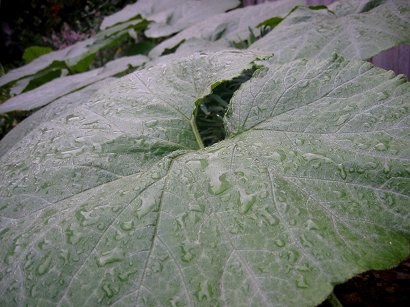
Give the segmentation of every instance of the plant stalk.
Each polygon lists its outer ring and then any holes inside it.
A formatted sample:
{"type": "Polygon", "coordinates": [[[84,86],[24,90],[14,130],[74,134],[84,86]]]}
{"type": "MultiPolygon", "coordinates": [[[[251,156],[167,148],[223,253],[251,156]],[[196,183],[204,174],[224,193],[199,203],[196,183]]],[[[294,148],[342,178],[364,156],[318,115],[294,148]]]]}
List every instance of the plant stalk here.
{"type": "Polygon", "coordinates": [[[203,143],[199,132],[196,123],[196,111],[195,109],[193,116],[191,117],[190,124],[196,140],[198,145],[199,145],[199,148],[202,149],[204,148],[204,144],[203,143]]]}
{"type": "Polygon", "coordinates": [[[342,303],[341,303],[333,291],[329,296],[328,295],[327,302],[333,307],[343,307],[342,303]]]}

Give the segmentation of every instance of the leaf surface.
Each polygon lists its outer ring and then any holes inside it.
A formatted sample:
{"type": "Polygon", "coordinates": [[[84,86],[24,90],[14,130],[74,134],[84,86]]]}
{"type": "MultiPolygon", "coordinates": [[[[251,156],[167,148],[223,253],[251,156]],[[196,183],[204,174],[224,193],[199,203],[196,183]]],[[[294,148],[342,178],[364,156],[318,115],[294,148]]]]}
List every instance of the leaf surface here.
{"type": "Polygon", "coordinates": [[[249,52],[228,51],[216,53],[211,56],[197,54],[172,64],[163,64],[125,76],[111,86],[103,89],[83,104],[71,108],[48,121],[43,122],[5,153],[0,159],[2,178],[0,178],[0,200],[2,211],[12,217],[39,210],[45,207],[51,202],[55,202],[107,182],[145,170],[164,156],[176,150],[184,150],[195,149],[199,147],[190,123],[196,101],[210,93],[212,86],[224,80],[229,80],[241,74],[243,70],[251,67],[251,62],[259,55],[249,52]],[[14,211],[17,205],[25,210],[14,211]],[[34,163],[36,167],[30,167],[34,163]]]}
{"type": "Polygon", "coordinates": [[[164,37],[180,31],[198,22],[197,21],[234,8],[238,6],[240,2],[237,0],[174,0],[171,6],[168,0],[140,0],[135,3],[128,5],[122,10],[105,18],[101,25],[101,29],[105,29],[122,23],[138,16],[150,21],[150,25],[144,34],[148,37],[164,37]]]}
{"type": "Polygon", "coordinates": [[[326,58],[335,52],[349,58],[360,59],[368,59],[382,51],[401,44],[410,43],[410,6],[407,0],[391,0],[365,13],[338,16],[322,10],[318,11],[301,8],[295,11],[269,33],[265,36],[251,45],[250,49],[274,53],[277,61],[283,63],[299,58],[326,58]]]}
{"type": "Polygon", "coordinates": [[[249,6],[213,16],[203,20],[182,31],[174,36],[164,41],[151,50],[149,57],[154,58],[159,57],[166,49],[170,49],[179,45],[182,41],[193,38],[197,38],[210,41],[220,41],[228,47],[231,41],[241,41],[247,39],[250,34],[249,28],[255,29],[258,24],[274,16],[279,16],[284,17],[297,5],[302,2],[295,0],[290,1],[286,0],[269,2],[253,6],[249,6]]]}
{"type": "Polygon", "coordinates": [[[104,67],[78,74],[58,78],[47,83],[33,90],[13,97],[0,105],[0,113],[4,113],[16,110],[30,110],[41,107],[65,95],[101,80],[120,73],[127,70],[129,66],[136,67],[140,66],[149,60],[147,56],[137,55],[138,56],[124,57],[120,58],[107,63],[104,67]]]}
{"type": "Polygon", "coordinates": [[[6,135],[1,139],[0,146],[0,156],[11,149],[13,146],[21,140],[29,133],[42,123],[50,121],[64,113],[68,112],[72,109],[87,102],[92,95],[96,93],[99,89],[107,86],[112,82],[116,80],[116,78],[107,78],[97,82],[57,99],[41,109],[37,111],[21,122],[6,135]]]}
{"type": "MultiPolygon", "coordinates": [[[[72,181],[82,184],[90,177],[59,178],[54,189],[66,195],[52,198],[49,191],[36,181],[37,191],[26,188],[47,173],[27,174],[21,166],[22,156],[5,154],[2,158],[2,204],[11,203],[1,208],[1,258],[0,303],[5,304],[80,305],[149,305],[314,306],[324,300],[335,285],[367,269],[391,267],[410,253],[409,162],[409,110],[410,86],[405,79],[373,67],[370,63],[334,57],[324,61],[302,60],[280,65],[267,60],[248,82],[244,83],[232,99],[226,122],[228,139],[202,150],[179,151],[182,147],[171,148],[163,159],[144,157],[156,162],[136,173],[132,163],[122,163],[124,176],[75,191],[72,181]],[[40,206],[36,200],[40,196],[48,201],[40,206]],[[12,190],[20,199],[7,193],[12,190]]],[[[241,71],[240,62],[249,63],[252,57],[234,60],[232,53],[225,53],[233,60],[229,72],[218,68],[217,61],[228,62],[220,55],[197,55],[170,65],[168,73],[161,64],[145,71],[137,72],[120,80],[104,94],[99,94],[81,110],[84,115],[88,110],[98,114],[100,104],[109,110],[104,116],[121,125],[131,118],[133,123],[152,110],[162,108],[164,121],[181,113],[189,118],[197,99],[210,92],[210,86],[241,71]],[[149,83],[155,80],[156,88],[166,90],[148,94],[149,83]],[[149,82],[144,91],[140,88],[138,78],[149,82]],[[197,81],[195,68],[201,67],[201,83],[197,81]],[[115,112],[111,105],[119,106],[119,101],[125,112],[115,112]],[[173,108],[168,108],[159,100],[167,100],[173,108]]],[[[53,168],[53,158],[68,162],[64,173],[69,174],[79,163],[73,156],[61,157],[51,155],[42,168],[53,168]]],[[[40,154],[29,143],[25,161],[30,161],[30,173],[42,167],[33,159],[40,154]]],[[[127,123],[127,131],[136,137],[150,134],[127,123]]],[[[97,161],[106,161],[108,166],[116,164],[96,148],[88,154],[98,153],[97,161]]],[[[89,127],[91,134],[101,137],[102,120],[99,126],[89,127]]],[[[72,129],[70,125],[48,126],[51,131],[72,129]]],[[[38,142],[51,153],[56,151],[50,145],[38,142]]],[[[158,121],[157,127],[164,125],[157,113],[151,113],[158,121]]],[[[119,131],[113,125],[106,130],[112,135],[119,131]]],[[[129,143],[120,150],[128,151],[129,143]]],[[[140,163],[141,155],[133,161],[140,163]]],[[[64,144],[70,142],[66,134],[64,144]]]]}
{"type": "Polygon", "coordinates": [[[34,60],[30,63],[21,67],[14,69],[10,71],[5,75],[0,78],[0,86],[6,85],[11,82],[22,78],[26,76],[32,75],[45,69],[54,63],[60,63],[66,61],[70,63],[76,63],[81,55],[87,52],[89,46],[94,42],[94,38],[91,38],[84,41],[79,42],[71,46],[64,49],[48,53],[34,60]]]}

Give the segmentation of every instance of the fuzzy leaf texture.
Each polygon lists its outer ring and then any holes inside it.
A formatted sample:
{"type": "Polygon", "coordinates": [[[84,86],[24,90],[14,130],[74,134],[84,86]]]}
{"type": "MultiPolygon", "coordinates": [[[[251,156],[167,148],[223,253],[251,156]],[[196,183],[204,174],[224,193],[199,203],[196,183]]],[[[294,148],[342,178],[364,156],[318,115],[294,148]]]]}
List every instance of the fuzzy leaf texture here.
{"type": "Polygon", "coordinates": [[[324,10],[312,10],[302,7],[295,11],[269,33],[253,44],[249,49],[273,52],[277,61],[283,63],[300,58],[326,58],[335,52],[345,57],[366,60],[376,55],[382,51],[398,45],[410,43],[410,3],[406,0],[400,0],[378,1],[374,0],[365,2],[360,1],[350,7],[351,1],[346,3],[337,2],[328,7],[333,11],[331,12],[324,10]]]}
{"type": "Polygon", "coordinates": [[[257,55],[242,51],[227,51],[208,55],[197,54],[182,60],[157,65],[122,78],[98,93],[88,102],[40,124],[1,157],[0,224],[1,260],[0,305],[78,306],[125,305],[149,306],[166,305],[209,306],[314,306],[323,301],[336,285],[363,271],[391,267],[410,254],[410,209],[409,116],[410,86],[403,77],[396,77],[365,62],[349,60],[336,56],[323,60],[299,60],[280,65],[269,59],[257,63],[261,68],[234,94],[225,121],[228,135],[225,140],[199,151],[190,121],[200,99],[210,93],[212,88],[224,80],[230,80],[251,66],[257,55]]]}

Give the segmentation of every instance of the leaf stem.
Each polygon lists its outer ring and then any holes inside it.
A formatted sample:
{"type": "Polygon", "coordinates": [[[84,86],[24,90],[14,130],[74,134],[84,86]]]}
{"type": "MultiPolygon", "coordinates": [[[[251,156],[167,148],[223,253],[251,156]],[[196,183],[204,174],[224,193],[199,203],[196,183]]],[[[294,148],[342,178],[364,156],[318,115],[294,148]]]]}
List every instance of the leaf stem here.
{"type": "Polygon", "coordinates": [[[198,130],[198,128],[196,124],[196,118],[197,108],[196,108],[193,115],[190,120],[190,124],[195,137],[200,149],[203,149],[204,147],[204,145],[201,138],[200,134],[198,130]]]}
{"type": "Polygon", "coordinates": [[[341,303],[333,291],[329,296],[328,295],[327,302],[331,305],[329,306],[336,307],[343,307],[342,303],[341,303]]]}

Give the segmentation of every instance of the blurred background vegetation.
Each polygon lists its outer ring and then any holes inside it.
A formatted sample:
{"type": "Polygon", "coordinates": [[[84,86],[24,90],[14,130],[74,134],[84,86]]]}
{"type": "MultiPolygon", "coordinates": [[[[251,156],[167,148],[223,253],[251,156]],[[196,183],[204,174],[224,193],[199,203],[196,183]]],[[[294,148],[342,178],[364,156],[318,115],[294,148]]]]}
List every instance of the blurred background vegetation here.
{"type": "Polygon", "coordinates": [[[104,16],[114,13],[135,0],[26,0],[0,1],[0,56],[3,72],[24,64],[23,55],[25,49],[31,46],[40,46],[49,47],[54,50],[61,49],[78,41],[86,38],[94,34],[98,28],[104,16]]]}
{"type": "MultiPolygon", "coordinates": [[[[45,47],[33,49],[38,52],[47,52],[64,48],[78,41],[83,40],[95,34],[104,16],[109,15],[121,9],[126,5],[135,2],[135,0],[12,0],[2,1],[0,3],[0,76],[12,69],[23,65],[30,61],[30,53],[25,50],[33,52],[32,46],[45,47]]],[[[21,121],[32,112],[11,112],[4,114],[0,114],[0,139],[21,121]]],[[[0,103],[9,98],[8,90],[3,88],[0,92],[0,103]]]]}

